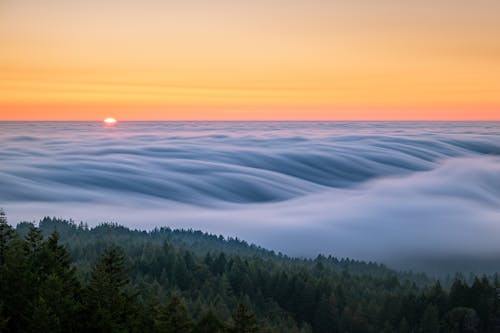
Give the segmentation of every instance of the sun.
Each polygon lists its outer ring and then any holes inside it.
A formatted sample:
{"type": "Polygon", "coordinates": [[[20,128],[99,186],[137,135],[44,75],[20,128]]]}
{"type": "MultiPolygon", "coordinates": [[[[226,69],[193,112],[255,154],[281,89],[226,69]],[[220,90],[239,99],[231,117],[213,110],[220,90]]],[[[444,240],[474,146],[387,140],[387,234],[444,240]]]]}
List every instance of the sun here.
{"type": "Polygon", "coordinates": [[[118,121],[114,118],[108,117],[109,118],[104,119],[104,123],[109,124],[114,124],[118,121]]]}

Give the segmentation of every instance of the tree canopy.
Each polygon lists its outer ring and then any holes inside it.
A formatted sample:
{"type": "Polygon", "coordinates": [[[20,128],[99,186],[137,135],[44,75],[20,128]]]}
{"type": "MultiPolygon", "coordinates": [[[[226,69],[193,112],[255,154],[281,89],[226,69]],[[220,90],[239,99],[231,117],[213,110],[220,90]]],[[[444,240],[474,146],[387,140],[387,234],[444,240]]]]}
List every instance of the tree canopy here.
{"type": "Polygon", "coordinates": [[[105,224],[92,228],[69,221],[45,218],[36,226],[30,223],[21,223],[12,229],[2,211],[0,215],[0,331],[5,332],[225,332],[465,332],[494,332],[500,330],[500,283],[497,276],[464,278],[460,276],[445,282],[433,280],[422,274],[396,272],[379,264],[322,256],[312,259],[292,258],[263,249],[240,240],[189,230],[156,229],[149,232],[128,229],[114,224],[105,224]]]}

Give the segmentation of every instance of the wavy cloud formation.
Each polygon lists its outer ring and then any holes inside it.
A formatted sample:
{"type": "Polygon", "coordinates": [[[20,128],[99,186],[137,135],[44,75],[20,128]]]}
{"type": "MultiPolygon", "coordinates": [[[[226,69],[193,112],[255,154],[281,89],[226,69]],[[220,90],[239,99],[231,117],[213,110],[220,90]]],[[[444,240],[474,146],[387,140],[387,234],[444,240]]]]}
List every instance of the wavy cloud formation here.
{"type": "Polygon", "coordinates": [[[500,123],[394,123],[330,122],[316,123],[270,122],[243,123],[224,122],[220,123],[122,123],[112,129],[93,123],[0,123],[0,201],[14,220],[38,219],[42,214],[71,217],[96,223],[108,220],[143,228],[165,225],[189,227],[237,236],[294,255],[314,256],[319,252],[365,259],[381,260],[399,267],[419,267],[420,263],[464,262],[453,258],[470,258],[471,264],[497,257],[500,253],[500,123]]]}

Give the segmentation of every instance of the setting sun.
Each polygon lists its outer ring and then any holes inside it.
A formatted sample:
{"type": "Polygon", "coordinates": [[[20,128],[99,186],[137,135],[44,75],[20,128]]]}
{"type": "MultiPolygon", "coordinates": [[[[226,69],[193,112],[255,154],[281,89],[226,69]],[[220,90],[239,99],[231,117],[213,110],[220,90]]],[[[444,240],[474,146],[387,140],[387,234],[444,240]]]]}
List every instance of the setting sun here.
{"type": "Polygon", "coordinates": [[[104,119],[104,123],[109,124],[115,124],[117,122],[115,118],[107,117],[109,118],[104,119]]]}

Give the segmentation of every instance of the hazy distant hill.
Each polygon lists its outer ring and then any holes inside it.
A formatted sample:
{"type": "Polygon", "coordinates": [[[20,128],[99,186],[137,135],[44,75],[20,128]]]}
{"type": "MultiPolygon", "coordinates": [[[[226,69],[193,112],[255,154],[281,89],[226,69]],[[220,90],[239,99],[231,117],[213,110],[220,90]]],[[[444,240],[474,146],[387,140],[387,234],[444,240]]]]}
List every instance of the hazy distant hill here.
{"type": "MultiPolygon", "coordinates": [[[[395,272],[378,263],[367,262],[347,259],[340,259],[333,257],[318,256],[315,260],[294,258],[283,255],[246,242],[237,238],[227,238],[194,230],[186,230],[172,229],[167,227],[155,229],[149,232],[138,230],[134,230],[115,224],[102,224],[94,228],[89,228],[83,224],[78,225],[71,221],[46,217],[39,222],[39,228],[46,236],[55,231],[59,233],[62,243],[66,244],[78,262],[95,261],[100,251],[111,243],[126,248],[133,246],[142,246],[163,245],[166,241],[170,245],[193,252],[197,255],[205,255],[209,252],[213,253],[222,252],[229,255],[238,255],[244,257],[257,257],[272,260],[281,264],[311,266],[315,265],[319,262],[326,267],[338,272],[347,269],[352,273],[391,274],[395,272]]],[[[19,223],[16,230],[22,235],[26,234],[32,225],[31,223],[19,223]]],[[[418,277],[425,280],[422,274],[418,277]]]]}

